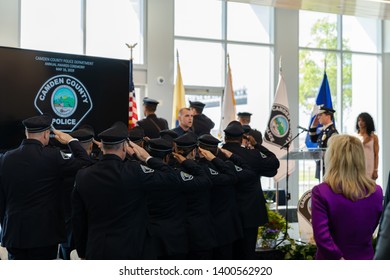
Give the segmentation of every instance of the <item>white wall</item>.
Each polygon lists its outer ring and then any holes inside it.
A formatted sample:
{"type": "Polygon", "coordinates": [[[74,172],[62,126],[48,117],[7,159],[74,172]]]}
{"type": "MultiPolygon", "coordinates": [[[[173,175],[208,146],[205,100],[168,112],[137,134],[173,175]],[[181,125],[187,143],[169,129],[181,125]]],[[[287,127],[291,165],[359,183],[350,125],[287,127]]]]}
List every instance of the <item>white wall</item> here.
{"type": "Polygon", "coordinates": [[[1,0],[0,3],[0,45],[8,47],[19,47],[20,43],[20,35],[19,14],[19,9],[20,11],[19,5],[20,1],[16,0],[1,0]]]}

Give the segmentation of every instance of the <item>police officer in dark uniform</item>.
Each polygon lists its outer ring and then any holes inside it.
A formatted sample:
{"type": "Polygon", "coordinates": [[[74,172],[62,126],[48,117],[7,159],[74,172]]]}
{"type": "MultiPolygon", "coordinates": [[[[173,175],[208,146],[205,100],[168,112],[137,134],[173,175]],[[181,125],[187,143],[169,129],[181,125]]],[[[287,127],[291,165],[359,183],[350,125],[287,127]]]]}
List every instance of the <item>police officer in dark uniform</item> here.
{"type": "Polygon", "coordinates": [[[244,128],[246,136],[247,135],[251,135],[256,141],[258,143],[261,145],[263,141],[262,133],[259,131],[255,129],[252,129],[250,125],[251,120],[251,116],[252,114],[248,112],[241,112],[237,113],[238,120],[244,128]]]}
{"type": "Polygon", "coordinates": [[[245,182],[240,182],[236,187],[237,200],[241,219],[243,224],[244,237],[234,243],[234,249],[235,259],[256,259],[255,249],[257,238],[258,227],[263,225],[268,222],[268,216],[266,206],[266,201],[262,189],[260,180],[261,176],[271,177],[275,176],[279,167],[279,161],[273,153],[258,143],[254,144],[254,149],[248,149],[241,146],[244,131],[241,124],[237,121],[232,121],[225,129],[225,143],[222,147],[241,157],[244,162],[249,165],[252,170],[256,173],[255,177],[250,178],[245,182]]]}
{"type": "Polygon", "coordinates": [[[127,126],[123,123],[119,123],[102,132],[97,136],[102,140],[103,158],[93,165],[78,172],[72,198],[72,220],[77,252],[80,258],[91,259],[155,259],[153,243],[150,233],[146,197],[151,190],[163,188],[170,185],[177,185],[179,181],[177,176],[168,165],[164,164],[161,159],[152,157],[142,148],[131,142],[131,148],[127,141],[128,135],[127,126]],[[140,161],[129,159],[124,161],[127,153],[135,154],[140,161]]]}
{"type": "MultiPolygon", "coordinates": [[[[155,241],[158,259],[185,259],[188,252],[188,241],[186,225],[186,221],[187,217],[186,213],[187,206],[185,194],[188,191],[196,190],[205,185],[209,184],[209,180],[207,176],[193,160],[188,159],[181,162],[181,169],[174,169],[180,181],[179,185],[172,185],[168,186],[162,190],[158,190],[150,192],[148,198],[148,207],[152,233],[155,241]],[[186,173],[181,170],[185,165],[186,173]],[[185,175],[190,174],[191,176],[185,175]]],[[[172,140],[160,138],[158,139],[152,139],[148,141],[148,147],[149,153],[153,156],[161,158],[167,163],[169,162],[173,146],[172,140]]]]}
{"type": "MultiPolygon", "coordinates": [[[[325,149],[327,148],[329,139],[332,135],[339,134],[335,127],[333,121],[333,115],[335,112],[335,110],[331,108],[328,108],[322,105],[320,107],[316,117],[314,119],[309,130],[309,133],[311,142],[318,142],[318,148],[325,149]],[[317,133],[317,127],[320,123],[322,126],[319,133],[317,133]]],[[[316,161],[316,178],[320,180],[320,161],[316,161]]],[[[323,175],[325,170],[325,168],[323,165],[323,175]]]]}
{"type": "Polygon", "coordinates": [[[204,134],[210,134],[211,130],[215,125],[213,121],[205,115],[203,114],[203,110],[205,106],[205,104],[201,102],[197,101],[189,101],[190,105],[190,109],[192,110],[193,114],[193,119],[192,130],[198,137],[204,134]]]}
{"type": "MultiPolygon", "coordinates": [[[[199,184],[196,188],[186,189],[187,211],[187,218],[186,220],[189,243],[189,252],[187,258],[190,259],[212,259],[213,250],[217,245],[215,226],[211,213],[210,205],[211,201],[210,194],[210,188],[213,186],[211,181],[201,166],[197,165],[198,171],[197,170],[198,176],[203,176],[204,180],[205,180],[203,184],[199,184]]],[[[182,171],[182,177],[184,181],[191,179],[193,177],[194,169],[189,170],[186,164],[190,163],[190,160],[194,160],[198,143],[196,135],[192,132],[188,132],[183,135],[175,139],[176,149],[175,157],[181,165],[177,168],[182,171]]]]}
{"type": "MultiPolygon", "coordinates": [[[[66,242],[60,244],[59,257],[66,260],[70,260],[70,253],[75,247],[72,229],[71,218],[71,196],[74,186],[75,176],[69,176],[63,179],[61,190],[63,195],[61,195],[64,212],[65,221],[67,238],[66,242]]],[[[91,157],[91,152],[92,154],[94,136],[95,136],[94,130],[90,125],[85,125],[80,128],[70,133],[71,136],[77,139],[82,147],[86,150],[87,154],[91,157]]],[[[92,163],[97,161],[91,158],[92,163]]]]}
{"type": "Polygon", "coordinates": [[[48,147],[52,117],[48,115],[42,115],[29,118],[23,121],[27,139],[23,140],[19,147],[4,154],[0,161],[0,221],[2,229],[1,236],[1,244],[9,251],[9,259],[57,259],[58,244],[66,240],[65,223],[61,201],[61,181],[63,177],[73,175],[82,167],[90,164],[90,160],[86,152],[81,146],[79,142],[68,134],[53,129],[56,139],[62,144],[68,144],[73,156],[64,155],[57,147],[48,147]]]}
{"type": "Polygon", "coordinates": [[[198,138],[199,144],[199,163],[204,169],[206,173],[212,181],[213,185],[211,189],[211,212],[214,219],[217,238],[217,246],[213,251],[213,259],[233,259],[233,242],[241,238],[243,234],[241,220],[239,216],[235,190],[234,186],[237,181],[236,171],[234,164],[216,157],[219,152],[218,148],[219,140],[209,134],[204,134],[198,138]]]}
{"type": "Polygon", "coordinates": [[[150,138],[151,139],[155,138],[159,138],[159,133],[161,130],[168,129],[168,123],[165,119],[157,117],[155,113],[157,108],[157,106],[159,103],[158,101],[147,97],[146,96],[143,100],[143,108],[144,116],[147,118],[137,121],[137,125],[143,128],[145,136],[150,138]]]}

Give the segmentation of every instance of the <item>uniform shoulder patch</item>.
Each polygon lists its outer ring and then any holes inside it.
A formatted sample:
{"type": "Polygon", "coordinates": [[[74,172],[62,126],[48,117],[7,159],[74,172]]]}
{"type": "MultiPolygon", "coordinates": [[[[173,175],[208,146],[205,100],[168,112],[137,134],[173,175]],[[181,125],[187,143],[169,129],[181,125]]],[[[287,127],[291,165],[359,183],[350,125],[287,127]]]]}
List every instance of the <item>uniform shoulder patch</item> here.
{"type": "Polygon", "coordinates": [[[260,155],[263,157],[261,158],[267,158],[267,156],[261,152],[260,151],[260,155]]]}
{"type": "Polygon", "coordinates": [[[243,169],[240,167],[236,165],[235,164],[235,168],[237,172],[241,172],[243,169]]]}
{"type": "Polygon", "coordinates": [[[149,173],[153,173],[154,171],[154,169],[148,167],[141,164],[142,165],[140,165],[143,172],[147,174],[149,173]]]}
{"type": "Polygon", "coordinates": [[[213,175],[218,175],[219,173],[215,170],[211,168],[209,168],[210,174],[213,175]]]}
{"type": "Polygon", "coordinates": [[[66,160],[70,159],[72,155],[71,153],[66,153],[62,151],[60,151],[60,153],[63,159],[66,160]]]}
{"type": "Polygon", "coordinates": [[[185,172],[181,171],[180,173],[181,177],[183,180],[184,181],[188,181],[193,180],[194,176],[193,178],[193,175],[191,175],[185,172]]]}

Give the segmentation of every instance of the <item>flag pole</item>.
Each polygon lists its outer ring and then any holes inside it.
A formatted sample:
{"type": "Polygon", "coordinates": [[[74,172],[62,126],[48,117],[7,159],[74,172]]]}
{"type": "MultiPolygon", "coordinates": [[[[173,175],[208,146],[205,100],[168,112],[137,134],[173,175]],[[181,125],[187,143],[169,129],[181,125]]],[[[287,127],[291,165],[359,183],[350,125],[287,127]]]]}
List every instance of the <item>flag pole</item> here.
{"type": "Polygon", "coordinates": [[[125,43],[126,45],[130,50],[130,58],[132,61],[133,57],[133,51],[134,47],[138,44],[137,43],[133,43],[135,44],[131,45],[127,43],[125,43]]]}
{"type": "Polygon", "coordinates": [[[136,101],[134,85],[133,76],[133,50],[137,43],[132,44],[125,43],[128,48],[129,48],[130,52],[129,66],[130,70],[130,74],[129,95],[129,108],[128,125],[128,129],[130,130],[134,127],[136,122],[138,119],[138,117],[136,105],[136,101]]]}

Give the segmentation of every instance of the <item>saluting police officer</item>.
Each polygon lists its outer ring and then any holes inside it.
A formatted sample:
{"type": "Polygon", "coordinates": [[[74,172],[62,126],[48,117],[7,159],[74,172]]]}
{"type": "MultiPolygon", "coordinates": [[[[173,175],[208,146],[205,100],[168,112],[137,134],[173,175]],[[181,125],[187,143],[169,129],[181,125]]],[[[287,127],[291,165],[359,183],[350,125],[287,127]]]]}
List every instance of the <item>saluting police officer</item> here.
{"type": "Polygon", "coordinates": [[[182,171],[181,176],[184,181],[190,180],[195,176],[201,177],[204,183],[200,183],[195,187],[190,189],[186,188],[187,212],[187,218],[186,222],[189,241],[189,252],[187,258],[190,259],[212,259],[212,254],[213,250],[217,245],[215,229],[215,225],[211,214],[210,203],[210,189],[212,186],[212,182],[204,171],[202,167],[198,165],[189,167],[188,165],[195,159],[195,155],[198,144],[197,138],[195,134],[191,132],[188,132],[174,140],[176,152],[174,156],[181,165],[177,168],[182,171]]]}
{"type": "Polygon", "coordinates": [[[146,196],[152,190],[178,184],[178,178],[169,166],[163,163],[161,159],[152,157],[142,148],[131,142],[131,148],[127,141],[128,135],[127,126],[123,123],[118,123],[98,135],[102,142],[103,156],[100,161],[87,168],[80,170],[76,177],[75,187],[73,193],[72,207],[73,211],[72,222],[77,251],[80,258],[91,259],[148,259],[155,258],[153,245],[149,229],[149,223],[146,196]],[[127,153],[135,154],[141,162],[131,159],[124,161],[127,153]]]}
{"type": "Polygon", "coordinates": [[[262,189],[260,180],[261,176],[272,177],[276,174],[279,167],[279,161],[273,153],[264,147],[257,143],[253,143],[256,149],[248,149],[241,146],[244,130],[238,121],[232,121],[225,129],[225,143],[222,147],[241,157],[257,175],[244,182],[240,182],[236,187],[237,200],[239,208],[239,212],[243,223],[244,237],[234,243],[234,249],[235,259],[256,259],[255,248],[257,239],[258,227],[264,225],[268,220],[268,216],[266,206],[266,201],[262,189]]]}
{"type": "MultiPolygon", "coordinates": [[[[61,189],[62,193],[61,197],[64,211],[66,230],[67,238],[66,242],[60,244],[59,253],[59,258],[67,260],[70,260],[70,254],[73,249],[75,249],[71,220],[71,195],[74,187],[75,175],[64,177],[61,189]]],[[[83,125],[82,127],[70,133],[69,134],[78,140],[80,144],[85,150],[90,157],[92,152],[94,136],[95,136],[93,127],[88,125],[83,125]]],[[[91,163],[96,162],[97,161],[91,158],[91,163]]]]}
{"type": "Polygon", "coordinates": [[[213,259],[233,259],[233,242],[241,238],[243,234],[241,220],[239,216],[234,186],[237,181],[236,171],[234,164],[215,156],[219,153],[218,144],[221,142],[210,134],[204,134],[198,138],[199,144],[199,163],[204,169],[206,173],[212,181],[213,185],[211,189],[211,212],[214,219],[217,238],[217,246],[213,251],[213,259]]]}
{"type": "Polygon", "coordinates": [[[61,201],[60,183],[62,178],[74,174],[82,167],[90,164],[90,160],[87,154],[78,141],[67,134],[54,129],[55,138],[62,144],[68,144],[72,156],[70,157],[62,153],[59,148],[47,146],[49,142],[52,117],[46,114],[25,119],[23,123],[26,137],[18,148],[7,152],[0,158],[0,221],[2,229],[1,236],[1,245],[7,248],[9,255],[9,259],[26,259],[45,260],[57,258],[58,244],[66,240],[65,223],[61,201]]]}
{"type": "Polygon", "coordinates": [[[211,130],[212,129],[213,129],[215,125],[213,121],[205,115],[203,114],[203,110],[205,106],[205,104],[199,101],[189,101],[190,105],[190,109],[192,110],[193,115],[193,119],[192,130],[198,137],[204,134],[210,134],[211,130]]]}
{"type": "Polygon", "coordinates": [[[143,100],[143,110],[144,116],[147,118],[137,121],[137,125],[143,128],[145,136],[151,139],[155,138],[159,138],[159,133],[161,130],[168,129],[168,122],[164,118],[160,118],[156,116],[156,112],[157,106],[159,103],[158,101],[147,97],[146,96],[143,100]]]}
{"type": "MultiPolygon", "coordinates": [[[[331,136],[338,134],[338,132],[334,125],[333,121],[333,117],[335,110],[331,108],[326,107],[322,105],[319,108],[317,115],[314,119],[309,130],[309,133],[311,142],[318,142],[318,148],[326,149],[328,145],[328,142],[331,136]],[[319,133],[317,133],[317,127],[320,123],[322,126],[319,133]]],[[[316,178],[320,180],[320,161],[316,161],[316,178]]],[[[325,166],[323,166],[323,174],[325,170],[325,166]]]]}

